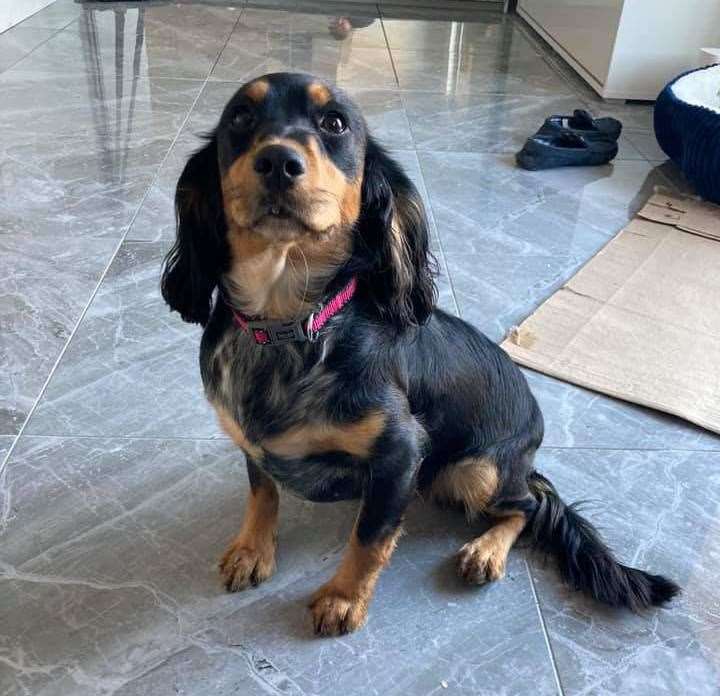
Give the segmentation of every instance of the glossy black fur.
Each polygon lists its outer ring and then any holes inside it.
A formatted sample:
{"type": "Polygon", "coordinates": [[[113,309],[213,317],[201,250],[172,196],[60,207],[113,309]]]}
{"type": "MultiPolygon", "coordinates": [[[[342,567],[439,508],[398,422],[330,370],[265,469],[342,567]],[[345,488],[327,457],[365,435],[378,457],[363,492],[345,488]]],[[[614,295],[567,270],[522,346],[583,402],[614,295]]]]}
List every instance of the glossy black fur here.
{"type": "Polygon", "coordinates": [[[667,602],[680,592],[676,584],[659,575],[654,575],[619,563],[599,535],[594,526],[579,514],[577,506],[565,504],[551,483],[536,471],[529,476],[530,490],[539,503],[530,525],[531,537],[538,548],[554,556],[563,579],[571,588],[586,591],[594,598],[610,606],[623,607],[636,611],[667,602]]]}
{"type": "MultiPolygon", "coordinates": [[[[543,418],[522,374],[501,349],[467,323],[436,308],[432,261],[428,249],[428,225],[419,195],[398,164],[368,136],[356,107],[341,93],[334,94],[333,108],[344,109],[357,131],[346,144],[334,143],[326,151],[348,175],[363,167],[362,209],[353,231],[353,254],[326,288],[329,297],[356,274],[359,286],[354,300],[325,326],[317,342],[261,347],[234,325],[227,305],[212,295],[229,263],[218,175],[245,145],[227,125],[237,99],[231,101],[206,147],[189,160],[177,189],[178,240],[169,255],[163,277],[163,296],[187,320],[205,325],[199,364],[208,398],[231,413],[251,442],[260,442],[313,419],[336,424],[353,423],[372,410],[385,415],[385,428],[366,459],[337,452],[294,459],[267,454],[253,463],[294,493],[316,501],[363,498],[357,533],[361,543],[373,543],[396,529],[416,488],[428,489],[440,470],[468,457],[485,457],[497,467],[498,487],[486,510],[489,514],[524,513],[536,544],[557,557],[564,579],[605,603],[639,608],[669,600],[679,589],[667,580],[617,564],[588,522],[561,501],[553,487],[533,470],[533,456],[543,437],[543,418]],[[394,267],[390,229],[393,215],[401,216],[411,269],[409,283],[394,267]]],[[[287,75],[270,76],[284,97],[263,105],[262,127],[273,129],[289,120],[307,132],[302,91],[311,77],[287,75]]]]}

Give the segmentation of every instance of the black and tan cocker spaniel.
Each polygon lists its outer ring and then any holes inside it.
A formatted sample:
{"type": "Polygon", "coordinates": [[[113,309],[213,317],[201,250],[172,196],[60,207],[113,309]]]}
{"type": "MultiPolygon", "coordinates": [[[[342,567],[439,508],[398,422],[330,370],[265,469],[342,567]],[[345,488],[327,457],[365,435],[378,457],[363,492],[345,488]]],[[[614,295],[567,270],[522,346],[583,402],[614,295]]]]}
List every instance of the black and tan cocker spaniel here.
{"type": "Polygon", "coordinates": [[[492,520],[488,531],[464,545],[457,555],[457,571],[471,584],[502,578],[509,549],[524,530],[536,547],[554,556],[567,583],[608,604],[636,610],[668,601],[679,589],[667,579],[619,564],[588,522],[562,501],[552,484],[533,468],[533,457],[543,438],[543,418],[523,376],[502,350],[464,321],[435,308],[436,293],[425,209],[416,189],[393,158],[370,136],[358,107],[341,91],[309,75],[281,73],[263,76],[241,87],[227,105],[204,147],[189,159],[176,188],[177,239],[166,260],[162,281],[163,298],[185,320],[205,327],[199,356],[205,389],[224,429],[245,454],[251,490],[242,527],[220,563],[227,590],[236,591],[267,580],[274,572],[279,502],[277,484],[315,502],[360,498],[360,510],[345,554],[334,576],[315,593],[310,605],[316,633],[338,635],[363,625],[377,578],[392,554],[406,507],[418,490],[436,500],[463,505],[469,517],[481,514],[492,520]]]}

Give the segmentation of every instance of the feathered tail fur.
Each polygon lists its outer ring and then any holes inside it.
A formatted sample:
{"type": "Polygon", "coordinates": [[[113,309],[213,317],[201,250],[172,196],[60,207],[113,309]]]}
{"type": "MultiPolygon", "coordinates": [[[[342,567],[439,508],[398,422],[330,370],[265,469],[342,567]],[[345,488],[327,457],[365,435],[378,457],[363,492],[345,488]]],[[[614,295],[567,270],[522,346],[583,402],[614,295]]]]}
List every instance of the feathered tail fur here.
{"type": "Polygon", "coordinates": [[[539,504],[526,529],[536,547],[555,558],[564,581],[573,589],[584,591],[599,601],[614,607],[625,607],[637,611],[667,602],[680,592],[679,586],[663,576],[655,575],[619,563],[591,523],[581,516],[573,505],[567,505],[561,498],[551,482],[533,470],[528,479],[529,488],[539,504]]]}

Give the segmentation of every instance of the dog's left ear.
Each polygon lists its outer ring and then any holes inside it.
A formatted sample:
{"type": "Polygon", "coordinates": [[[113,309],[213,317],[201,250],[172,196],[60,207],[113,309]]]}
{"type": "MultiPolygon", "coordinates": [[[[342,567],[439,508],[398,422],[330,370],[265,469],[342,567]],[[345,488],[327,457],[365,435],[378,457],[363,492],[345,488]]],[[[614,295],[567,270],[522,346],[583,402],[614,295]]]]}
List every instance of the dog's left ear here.
{"type": "Polygon", "coordinates": [[[429,250],[429,227],[424,205],[418,191],[397,162],[390,157],[381,146],[370,138],[367,143],[362,188],[362,205],[360,217],[357,224],[358,242],[363,248],[360,252],[371,260],[365,280],[366,289],[380,316],[392,322],[399,330],[423,324],[432,312],[437,298],[435,260],[429,250]]]}

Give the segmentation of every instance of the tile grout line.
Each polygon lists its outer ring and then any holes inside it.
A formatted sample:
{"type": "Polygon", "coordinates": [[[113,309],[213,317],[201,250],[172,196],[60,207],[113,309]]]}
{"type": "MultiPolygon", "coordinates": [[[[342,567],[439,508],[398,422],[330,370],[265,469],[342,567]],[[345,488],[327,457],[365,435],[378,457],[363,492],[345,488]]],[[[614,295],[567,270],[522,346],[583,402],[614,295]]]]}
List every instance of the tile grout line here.
{"type": "MultiPolygon", "coordinates": [[[[439,228],[435,215],[432,200],[430,200],[430,193],[427,186],[424,169],[416,147],[415,152],[424,186],[427,193],[430,210],[429,213],[432,219],[443,265],[444,266],[451,292],[457,316],[461,317],[460,309],[456,294],[455,287],[450,271],[439,228]]],[[[403,109],[405,109],[404,101],[401,94],[401,100],[403,104],[403,109]]],[[[411,129],[411,135],[414,144],[414,137],[411,129]]]]}
{"type": "MultiPolygon", "coordinates": [[[[4,74],[8,72],[32,54],[37,50],[66,29],[72,24],[79,19],[80,15],[78,15],[65,24],[55,30],[52,34],[32,48],[30,51],[19,58],[0,72],[0,74],[4,74]]],[[[21,22],[14,26],[18,27],[22,26],[23,22],[21,22]]],[[[34,27],[37,29],[44,29],[41,27],[34,27]]],[[[15,27],[10,27],[9,31],[15,27]]],[[[33,27],[25,27],[32,29],[33,27]]]]}
{"type": "Polygon", "coordinates": [[[50,382],[97,294],[121,248],[129,234],[136,219],[152,188],[158,180],[162,169],[203,92],[214,69],[222,53],[226,47],[242,16],[246,6],[244,2],[236,20],[225,41],[219,49],[215,58],[196,96],[186,114],[147,188],[126,228],[107,263],[76,322],[35,399],[21,427],[15,437],[0,465],[0,488],[2,492],[3,507],[0,517],[0,529],[5,527],[10,513],[10,504],[7,491],[4,486],[8,463],[48,387],[50,382]]]}
{"type": "Polygon", "coordinates": [[[165,435],[150,436],[136,435],[120,435],[116,434],[94,435],[60,434],[47,434],[31,434],[25,435],[25,439],[57,439],[80,440],[97,440],[150,441],[172,441],[233,443],[229,437],[223,435],[211,436],[187,436],[165,435]]]}
{"type": "MultiPolygon", "coordinates": [[[[115,433],[95,434],[73,434],[33,433],[24,436],[29,439],[55,439],[64,438],[71,439],[110,440],[168,441],[232,442],[230,438],[222,434],[206,436],[184,436],[168,434],[148,435],[123,435],[115,433]]],[[[571,446],[543,445],[540,451],[561,451],[571,450],[575,451],[667,453],[704,454],[720,454],[720,448],[710,449],[676,448],[672,447],[662,448],[642,448],[595,446],[571,446]]],[[[0,436],[10,438],[17,437],[10,434],[0,436]]]]}
{"type": "Polygon", "coordinates": [[[534,580],[527,559],[523,559],[538,617],[551,664],[555,682],[559,696],[565,696],[558,669],[554,653],[552,647],[544,616],[541,609],[534,580]]]}
{"type": "MultiPolygon", "coordinates": [[[[653,452],[666,453],[670,452],[677,453],[720,453],[720,448],[699,449],[690,447],[681,448],[673,447],[621,447],[593,446],[589,445],[583,446],[567,445],[563,446],[543,444],[538,451],[557,450],[593,451],[612,452],[653,452]]],[[[710,431],[706,431],[713,436],[718,435],[710,431]]],[[[622,402],[628,405],[634,405],[629,402],[622,402]]],[[[688,421],[687,425],[694,425],[688,421]]],[[[572,383],[564,382],[566,385],[572,383]]]]}

